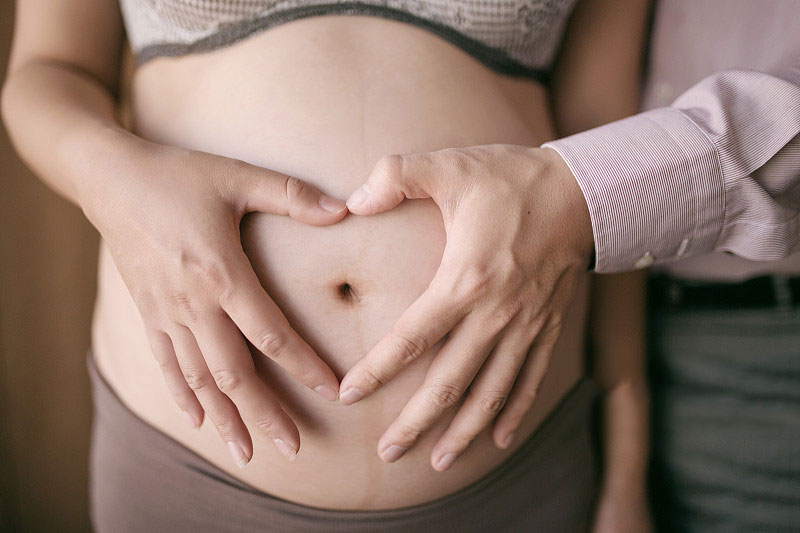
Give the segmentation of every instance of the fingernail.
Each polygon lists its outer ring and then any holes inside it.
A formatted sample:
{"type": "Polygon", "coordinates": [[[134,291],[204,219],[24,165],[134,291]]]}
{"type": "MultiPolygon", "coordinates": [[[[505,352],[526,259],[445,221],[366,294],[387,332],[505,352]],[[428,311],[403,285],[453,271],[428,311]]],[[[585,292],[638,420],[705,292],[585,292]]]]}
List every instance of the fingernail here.
{"type": "Polygon", "coordinates": [[[451,452],[446,454],[442,456],[436,464],[436,470],[443,471],[449,469],[452,465],[457,457],[456,454],[451,452]]]}
{"type": "Polygon", "coordinates": [[[347,202],[348,206],[354,207],[358,206],[366,201],[369,195],[369,189],[367,184],[364,184],[354,192],[350,197],[347,202]]]}
{"type": "Polygon", "coordinates": [[[199,429],[200,428],[200,424],[198,420],[196,419],[194,415],[186,411],[184,411],[184,412],[191,427],[195,429],[199,429]]]}
{"type": "Polygon", "coordinates": [[[514,432],[510,432],[505,438],[502,442],[502,448],[507,448],[510,444],[512,441],[514,437],[514,432]]]}
{"type": "Polygon", "coordinates": [[[398,460],[405,453],[407,449],[403,447],[396,445],[391,445],[384,450],[380,455],[381,459],[387,463],[391,463],[398,460]]]}
{"type": "Polygon", "coordinates": [[[281,453],[289,459],[289,461],[294,461],[296,457],[296,450],[287,443],[281,439],[272,439],[275,445],[281,453]]]}
{"type": "Polygon", "coordinates": [[[344,405],[350,405],[362,399],[363,395],[357,388],[351,387],[344,392],[340,394],[339,399],[340,403],[344,405]]]}
{"type": "Polygon", "coordinates": [[[322,385],[315,387],[315,391],[319,393],[322,397],[329,401],[335,401],[338,399],[338,395],[335,390],[330,387],[326,385],[322,385]]]}
{"type": "Polygon", "coordinates": [[[336,214],[340,213],[346,209],[346,204],[340,200],[327,196],[321,195],[319,201],[319,205],[325,210],[332,213],[336,214]]]}
{"type": "Polygon", "coordinates": [[[244,468],[248,463],[250,459],[246,455],[242,447],[237,444],[233,442],[228,442],[227,444],[230,452],[236,464],[239,468],[244,468]]]}

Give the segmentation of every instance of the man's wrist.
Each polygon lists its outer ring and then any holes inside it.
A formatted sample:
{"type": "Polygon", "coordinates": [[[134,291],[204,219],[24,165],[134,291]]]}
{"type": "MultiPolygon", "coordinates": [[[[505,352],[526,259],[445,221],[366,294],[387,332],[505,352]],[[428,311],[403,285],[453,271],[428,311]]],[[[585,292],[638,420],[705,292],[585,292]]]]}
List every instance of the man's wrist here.
{"type": "Polygon", "coordinates": [[[632,271],[655,263],[673,260],[710,251],[718,239],[724,216],[724,197],[722,176],[714,145],[686,115],[674,108],[661,108],[649,111],[584,132],[546,143],[542,147],[555,149],[568,165],[585,196],[590,211],[596,251],[596,271],[606,273],[632,271]]]}
{"type": "Polygon", "coordinates": [[[575,224],[576,233],[575,237],[580,255],[586,259],[587,269],[593,269],[595,262],[595,242],[590,210],[585,196],[567,163],[557,151],[551,148],[542,148],[541,152],[548,162],[549,167],[548,171],[557,177],[562,186],[567,206],[567,211],[575,224]]]}

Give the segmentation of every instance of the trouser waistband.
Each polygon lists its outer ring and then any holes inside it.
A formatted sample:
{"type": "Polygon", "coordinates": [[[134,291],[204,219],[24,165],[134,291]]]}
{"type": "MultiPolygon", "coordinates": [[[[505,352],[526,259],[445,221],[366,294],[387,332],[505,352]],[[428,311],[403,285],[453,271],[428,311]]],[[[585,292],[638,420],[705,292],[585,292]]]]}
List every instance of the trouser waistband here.
{"type": "Polygon", "coordinates": [[[91,473],[92,518],[97,531],[264,531],[520,531],[524,530],[573,531],[585,524],[593,506],[598,476],[592,428],[592,408],[598,395],[598,386],[586,378],[575,386],[529,439],[499,467],[474,483],[443,498],[406,508],[376,511],[337,511],[299,505],[259,491],[236,479],[140,419],[125,406],[98,372],[90,355],[88,363],[92,383],[95,414],[92,440],[91,473]]]}

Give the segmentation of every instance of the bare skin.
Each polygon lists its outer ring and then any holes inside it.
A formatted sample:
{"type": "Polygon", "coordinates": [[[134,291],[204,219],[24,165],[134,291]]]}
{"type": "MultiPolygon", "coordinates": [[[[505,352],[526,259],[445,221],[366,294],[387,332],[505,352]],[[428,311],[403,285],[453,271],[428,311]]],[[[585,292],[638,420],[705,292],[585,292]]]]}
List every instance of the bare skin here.
{"type": "MultiPolygon", "coordinates": [[[[281,26],[231,48],[200,56],[156,61],[139,69],[132,84],[135,133],[153,142],[228,156],[299,178],[336,198],[345,197],[360,185],[383,154],[495,142],[533,147],[553,135],[544,90],[531,81],[509,79],[496,75],[459,50],[420,29],[375,18],[331,17],[309,19],[281,26]],[[339,48],[354,40],[365,44],[344,56],[339,48]],[[405,53],[388,56],[387,41],[405,53]],[[449,74],[441,76],[441,64],[449,65],[449,74]]],[[[515,447],[498,451],[487,432],[445,477],[431,468],[433,440],[446,426],[446,418],[419,448],[395,465],[385,464],[374,452],[379,437],[422,382],[438,346],[432,346],[395,384],[355,407],[326,403],[261,356],[254,366],[298,429],[302,444],[294,461],[288,463],[257,430],[252,431],[253,456],[246,468],[238,471],[208,427],[197,434],[168,405],[168,391],[155,387],[160,372],[147,350],[141,330],[130,328],[138,310],[127,296],[120,276],[103,251],[94,346],[102,370],[129,406],[151,423],[254,486],[287,499],[322,507],[375,509],[414,504],[452,492],[495,468],[515,447]]],[[[372,218],[349,216],[332,226],[312,227],[285,217],[250,213],[241,225],[244,248],[266,290],[296,329],[339,378],[344,375],[428,286],[442,258],[445,235],[443,218],[433,201],[421,200],[372,218]]],[[[543,393],[541,410],[532,411],[518,439],[521,444],[582,374],[584,299],[577,300],[565,338],[543,393]]]]}
{"type": "Polygon", "coordinates": [[[434,445],[458,410],[441,415],[398,464],[387,464],[374,453],[380,436],[423,383],[440,345],[435,342],[393,381],[356,406],[345,408],[308,389],[328,386],[337,393],[339,380],[386,332],[428,286],[441,262],[446,232],[441,212],[431,200],[412,201],[376,217],[353,217],[325,209],[320,190],[333,202],[354,192],[384,154],[424,152],[450,147],[502,144],[533,147],[556,135],[545,89],[534,82],[499,76],[451,45],[422,30],[387,20],[341,17],[307,19],[276,28],[228,48],[200,56],[152,61],[137,72],[133,85],[135,136],[120,131],[113,121],[114,54],[97,53],[119,36],[108,3],[96,0],[97,8],[84,25],[103,27],[94,49],[74,40],[79,23],[33,46],[37,20],[48,12],[47,5],[30,0],[14,71],[4,92],[4,115],[25,158],[58,190],[81,206],[103,234],[93,345],[102,372],[129,407],[141,417],[217,465],[261,490],[304,504],[341,509],[383,509],[423,502],[455,491],[495,468],[529,436],[583,373],[586,288],[577,274],[562,312],[562,335],[554,344],[552,362],[537,394],[537,409],[523,413],[511,444],[499,451],[490,431],[480,431],[444,476],[432,469],[434,445]],[[199,190],[209,207],[165,210],[141,219],[158,222],[140,234],[165,238],[130,242],[116,213],[156,213],[152,205],[192,206],[185,198],[199,190]],[[163,298],[165,290],[140,273],[167,271],[176,281],[195,271],[196,284],[178,287],[179,298],[163,298]],[[244,250],[265,292],[242,267],[244,254],[230,244],[241,219],[244,250]],[[45,106],[52,112],[30,126],[30,110],[45,106]],[[188,230],[196,232],[182,255],[174,249],[188,230]],[[245,357],[243,336],[262,349],[245,357]],[[214,424],[191,429],[207,415],[214,424]],[[230,310],[232,302],[244,302],[239,313],[230,310]],[[172,250],[163,258],[146,250],[172,250]],[[184,412],[171,407],[174,396],[184,412]]]}
{"type": "Polygon", "coordinates": [[[592,280],[590,337],[596,356],[594,360],[594,377],[606,392],[602,410],[603,446],[605,472],[593,529],[594,533],[645,533],[652,530],[647,498],[647,468],[649,453],[649,390],[645,371],[646,271],[611,275],[595,275],[592,280]]]}
{"type": "MultiPolygon", "coordinates": [[[[388,211],[408,199],[431,199],[441,208],[448,239],[440,266],[427,290],[416,300],[378,344],[346,374],[341,383],[341,402],[350,405],[370,395],[388,382],[430,345],[446,340],[427,379],[379,441],[378,452],[386,461],[396,460],[447,411],[464,396],[465,404],[434,452],[433,464],[453,461],[481,431],[493,423],[493,437],[498,447],[506,447],[538,396],[572,295],[588,265],[592,244],[587,206],[564,161],[553,151],[498,144],[385,156],[376,165],[365,184],[348,198],[348,207],[354,214],[370,216],[388,211]]],[[[553,83],[558,132],[565,136],[635,113],[637,107],[638,69],[647,3],[631,1],[621,16],[621,4],[587,0],[574,12],[553,83]]]]}

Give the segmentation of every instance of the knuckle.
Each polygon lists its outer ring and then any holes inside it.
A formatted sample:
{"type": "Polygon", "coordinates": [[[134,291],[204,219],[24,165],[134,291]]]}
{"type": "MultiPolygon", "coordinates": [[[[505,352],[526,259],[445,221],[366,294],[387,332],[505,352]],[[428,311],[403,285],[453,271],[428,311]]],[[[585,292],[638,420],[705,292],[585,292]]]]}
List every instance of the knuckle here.
{"type": "Polygon", "coordinates": [[[560,332],[563,326],[564,322],[564,317],[562,313],[554,313],[551,317],[547,326],[547,328],[551,334],[556,335],[560,332]]]}
{"type": "Polygon", "coordinates": [[[407,443],[415,441],[422,435],[422,430],[419,428],[408,424],[404,424],[397,429],[397,434],[401,442],[407,443]]]}
{"type": "Polygon", "coordinates": [[[137,307],[146,325],[151,327],[156,328],[158,324],[158,313],[160,311],[157,298],[152,293],[152,292],[139,289],[132,289],[131,292],[137,307]]]}
{"type": "Polygon", "coordinates": [[[530,386],[520,391],[519,400],[520,398],[520,409],[523,413],[527,411],[531,406],[534,402],[538,395],[539,391],[539,386],[530,386]]]}
{"type": "Polygon", "coordinates": [[[438,167],[445,169],[446,173],[452,175],[464,175],[470,172],[472,165],[472,160],[468,151],[455,148],[445,148],[432,153],[438,167]]]}
{"type": "Polygon", "coordinates": [[[193,286],[195,297],[191,297],[185,288],[172,291],[169,300],[173,309],[182,317],[186,317],[196,320],[199,314],[200,304],[204,295],[210,294],[216,297],[218,301],[228,297],[234,286],[234,277],[225,262],[218,258],[212,258],[202,259],[195,256],[190,257],[183,253],[180,259],[180,275],[189,288],[193,286]]]}
{"type": "Polygon", "coordinates": [[[509,253],[507,259],[503,262],[504,266],[503,275],[506,285],[517,291],[529,285],[530,285],[530,268],[523,265],[522,259],[513,253],[509,253]]]}
{"type": "Polygon", "coordinates": [[[229,158],[227,162],[229,166],[228,173],[237,176],[243,176],[248,174],[252,170],[252,166],[244,161],[240,159],[234,158],[229,158]]]}
{"type": "Polygon", "coordinates": [[[492,277],[488,269],[485,265],[473,265],[461,272],[458,288],[458,294],[462,299],[472,300],[480,297],[487,292],[491,284],[492,277]]]}
{"type": "Polygon", "coordinates": [[[452,446],[457,450],[464,450],[471,444],[475,437],[475,435],[468,433],[460,433],[452,436],[452,446]]]}
{"type": "Polygon", "coordinates": [[[195,302],[183,291],[176,291],[169,294],[168,299],[169,303],[177,317],[181,319],[185,322],[193,323],[197,321],[199,317],[199,313],[195,302]]]}
{"type": "Polygon", "coordinates": [[[209,384],[209,377],[207,373],[196,371],[185,371],[183,374],[185,380],[191,389],[196,392],[201,391],[207,388],[209,384]]]}
{"type": "Polygon", "coordinates": [[[155,355],[155,358],[159,367],[164,374],[171,374],[173,370],[173,365],[172,361],[168,358],[159,356],[160,355],[155,355]]]}
{"type": "Polygon", "coordinates": [[[478,407],[483,414],[493,418],[501,411],[505,404],[506,400],[506,396],[498,393],[492,393],[481,396],[478,402],[478,407]]]}
{"type": "Polygon", "coordinates": [[[232,282],[232,277],[222,259],[212,256],[213,252],[208,252],[205,258],[194,256],[190,257],[184,256],[181,260],[183,271],[189,274],[199,286],[217,292],[224,290],[231,286],[232,282]]]}
{"type": "Polygon", "coordinates": [[[225,293],[229,291],[232,284],[232,279],[224,265],[215,261],[204,264],[201,268],[200,275],[203,282],[213,293],[220,297],[225,293]]]}
{"type": "Polygon", "coordinates": [[[287,199],[291,202],[301,197],[306,189],[307,185],[304,181],[296,177],[287,177],[285,184],[285,195],[287,199]]]}
{"type": "Polygon", "coordinates": [[[215,382],[220,391],[227,395],[240,389],[243,380],[241,374],[237,371],[229,369],[221,369],[213,371],[212,375],[215,382]]]}
{"type": "Polygon", "coordinates": [[[303,383],[316,386],[320,380],[317,376],[318,376],[316,369],[312,366],[308,365],[304,365],[293,373],[297,380],[303,383]]]}
{"type": "Polygon", "coordinates": [[[501,304],[492,314],[492,321],[497,324],[503,327],[510,323],[520,312],[523,308],[523,304],[520,298],[516,297],[512,297],[501,304]]]}
{"type": "Polygon", "coordinates": [[[547,295],[549,291],[546,282],[541,278],[543,277],[538,275],[530,278],[527,282],[528,291],[534,294],[547,295]]]}
{"type": "Polygon", "coordinates": [[[263,432],[269,435],[273,433],[276,428],[276,424],[274,419],[270,418],[260,418],[254,423],[258,430],[263,432]]]}
{"type": "Polygon", "coordinates": [[[539,314],[535,304],[531,304],[529,300],[528,303],[524,304],[521,308],[519,313],[522,324],[529,329],[535,329],[538,319],[539,314]]]}
{"type": "Polygon", "coordinates": [[[460,399],[464,391],[452,383],[441,382],[428,390],[427,397],[428,403],[438,410],[446,410],[452,408],[460,399]]]}
{"type": "Polygon", "coordinates": [[[217,419],[212,421],[217,430],[219,434],[225,437],[229,436],[233,434],[234,426],[234,421],[230,419],[227,418],[223,419],[217,419]]]}
{"type": "Polygon", "coordinates": [[[228,158],[224,170],[227,179],[222,179],[218,180],[214,183],[225,196],[230,198],[238,189],[236,185],[244,184],[246,188],[256,187],[260,180],[253,180],[253,166],[243,160],[235,158],[228,158]]]}
{"type": "Polygon", "coordinates": [[[397,350],[402,364],[408,364],[419,358],[429,350],[429,341],[423,336],[410,331],[403,332],[396,332],[395,336],[397,345],[397,350]]]}
{"type": "Polygon", "coordinates": [[[366,365],[363,369],[362,376],[364,380],[369,386],[370,389],[375,389],[385,384],[388,380],[383,373],[370,365],[366,365]]]}
{"type": "Polygon", "coordinates": [[[256,347],[257,349],[269,357],[274,360],[278,360],[285,354],[286,348],[286,340],[284,335],[274,331],[265,331],[255,335],[256,347]]]}
{"type": "Polygon", "coordinates": [[[245,204],[244,197],[256,190],[261,182],[261,180],[253,179],[253,166],[240,159],[231,158],[227,162],[225,169],[225,173],[226,179],[220,179],[213,182],[221,196],[239,209],[243,209],[245,204]]]}
{"type": "Polygon", "coordinates": [[[390,154],[383,156],[377,161],[373,171],[374,175],[382,180],[390,181],[394,177],[401,173],[403,162],[403,157],[398,154],[390,154]]]}
{"type": "Polygon", "coordinates": [[[226,283],[216,286],[215,289],[216,300],[218,305],[224,308],[228,307],[235,302],[236,298],[235,288],[236,284],[233,282],[226,283]]]}
{"type": "Polygon", "coordinates": [[[472,173],[477,162],[476,159],[469,150],[455,149],[447,149],[448,158],[453,172],[457,173],[457,175],[463,176],[472,173]]]}

